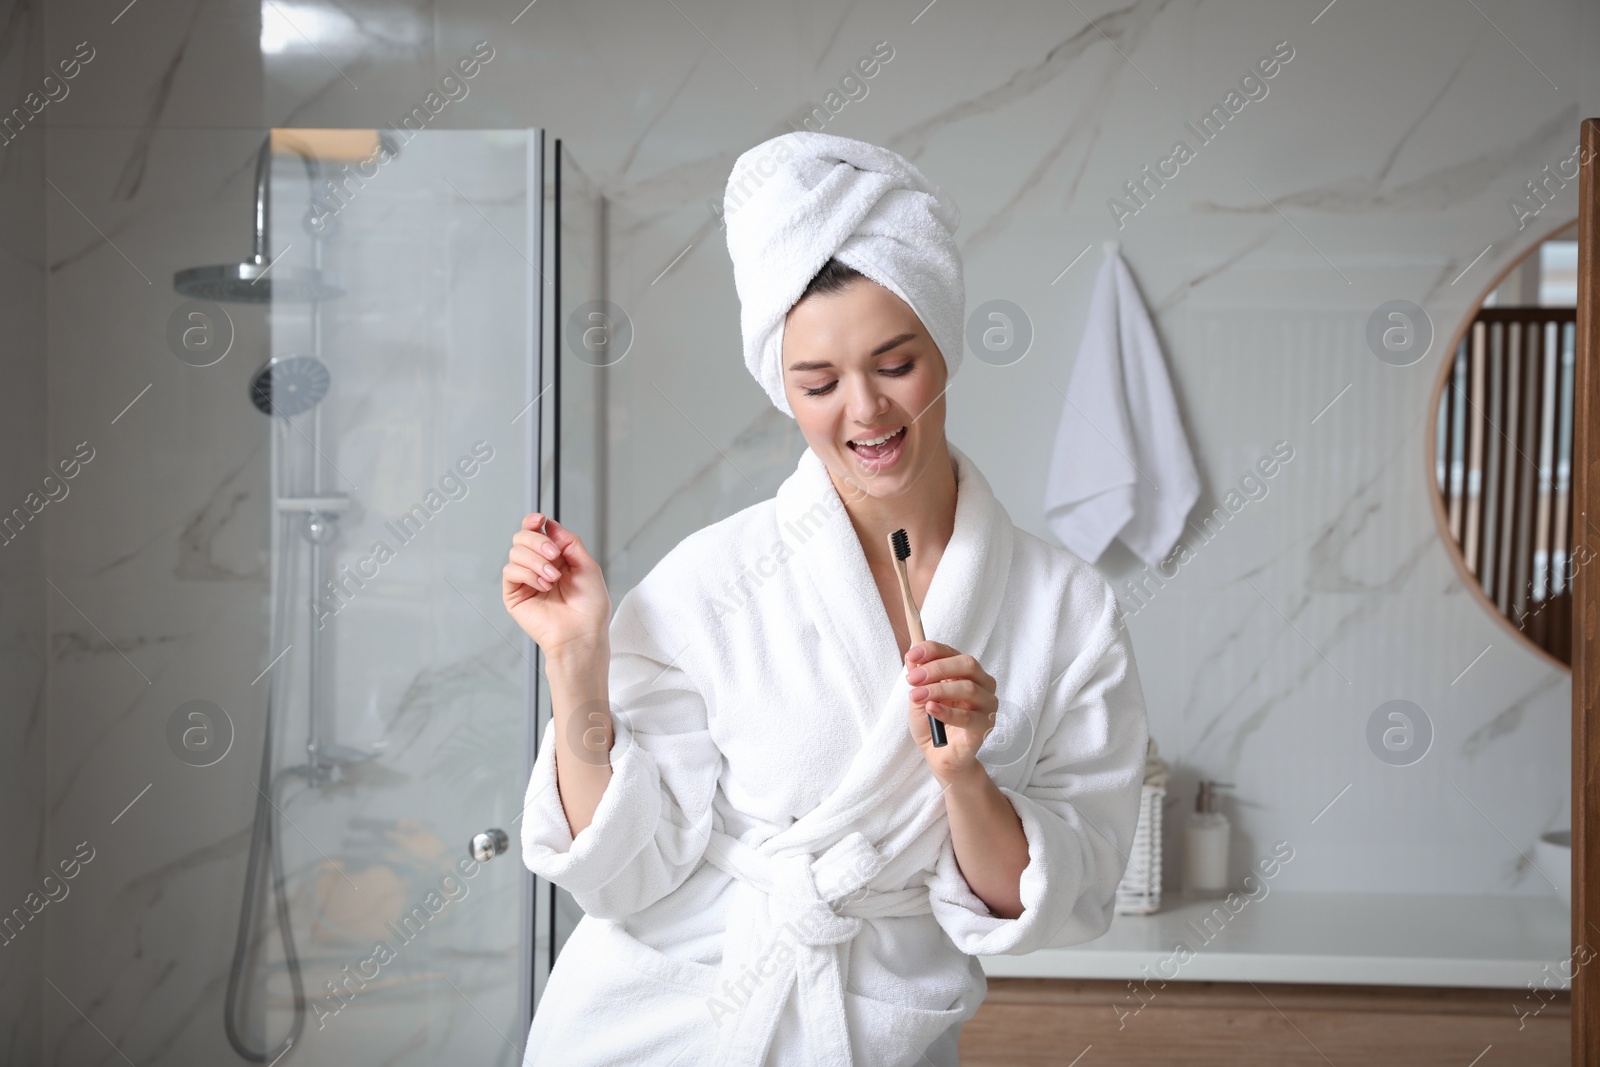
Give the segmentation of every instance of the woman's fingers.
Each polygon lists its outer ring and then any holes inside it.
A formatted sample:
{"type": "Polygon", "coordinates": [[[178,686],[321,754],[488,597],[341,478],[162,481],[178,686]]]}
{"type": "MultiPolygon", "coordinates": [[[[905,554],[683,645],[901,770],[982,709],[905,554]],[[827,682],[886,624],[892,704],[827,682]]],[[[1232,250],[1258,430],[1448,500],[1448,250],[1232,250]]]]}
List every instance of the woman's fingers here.
{"type": "MultiPolygon", "coordinates": [[[[554,519],[540,512],[534,512],[524,517],[521,530],[513,536],[513,542],[536,551],[552,562],[559,562],[563,555],[563,546],[557,543],[552,535],[556,529],[560,529],[554,519]]],[[[562,530],[566,537],[575,540],[569,532],[562,530]]]]}
{"type": "Polygon", "coordinates": [[[525,586],[540,592],[549,591],[550,583],[542,579],[526,568],[510,562],[503,570],[504,591],[508,596],[520,586],[525,586]]]}
{"type": "MultiPolygon", "coordinates": [[[[548,528],[549,523],[542,513],[535,512],[525,516],[521,528],[513,537],[513,544],[537,553],[552,562],[559,561],[562,553],[547,534],[541,531],[541,527],[548,528]]],[[[541,568],[535,567],[536,573],[541,568]]]]}
{"type": "Polygon", "coordinates": [[[947,645],[929,640],[914,643],[909,647],[905,658],[907,663],[925,663],[931,660],[959,654],[955,649],[947,645]]]}
{"type": "Polygon", "coordinates": [[[504,596],[508,608],[524,602],[535,595],[551,593],[564,577],[586,565],[588,557],[577,537],[543,512],[533,512],[525,516],[518,531],[513,536],[507,564],[503,570],[504,596]]]}
{"type": "Polygon", "coordinates": [[[530,548],[515,544],[510,551],[510,561],[521,566],[534,574],[552,581],[560,580],[562,572],[558,566],[552,563],[544,556],[537,554],[530,548]]]}
{"type": "Polygon", "coordinates": [[[589,555],[577,536],[553,519],[548,519],[545,526],[545,532],[563,557],[571,563],[585,567],[591,562],[589,555]]]}
{"type": "Polygon", "coordinates": [[[974,657],[964,654],[948,645],[932,641],[914,643],[908,650],[906,658],[909,672],[919,667],[928,672],[929,681],[940,677],[967,676],[980,677],[983,671],[974,657]]]}
{"type": "MultiPolygon", "coordinates": [[[[926,753],[943,752],[942,760],[968,762],[976,758],[977,747],[993,727],[997,716],[996,682],[973,657],[943,643],[925,640],[911,645],[905,657],[907,680],[911,685],[909,702],[913,720],[912,733],[926,753]],[[962,732],[958,745],[936,750],[931,747],[932,732],[928,716],[962,732]]],[[[931,765],[937,758],[929,755],[931,765]]]]}
{"type": "MultiPolygon", "coordinates": [[[[911,662],[907,670],[907,680],[914,685],[922,685],[953,678],[970,678],[993,693],[996,682],[972,656],[958,653],[951,649],[948,654],[933,659],[911,662]]],[[[949,646],[935,646],[942,649],[949,646]]],[[[920,646],[913,646],[913,651],[920,646]]]]}
{"type": "Polygon", "coordinates": [[[515,543],[524,544],[540,552],[553,561],[563,560],[580,569],[585,569],[592,560],[578,537],[551,517],[540,512],[533,512],[523,518],[522,530],[513,537],[515,543]],[[554,556],[544,545],[554,550],[554,556]]]}
{"type": "Polygon", "coordinates": [[[926,713],[949,725],[966,729],[984,725],[987,717],[980,712],[960,707],[953,707],[940,703],[930,703],[924,706],[926,713]]]}
{"type": "Polygon", "coordinates": [[[943,704],[986,711],[993,702],[992,694],[971,679],[960,678],[947,680],[914,687],[911,691],[911,699],[916,702],[934,701],[943,704]]]}
{"type": "Polygon", "coordinates": [[[557,562],[561,557],[561,553],[550,538],[544,534],[533,531],[522,530],[513,535],[513,543],[538,553],[548,560],[557,562]]]}

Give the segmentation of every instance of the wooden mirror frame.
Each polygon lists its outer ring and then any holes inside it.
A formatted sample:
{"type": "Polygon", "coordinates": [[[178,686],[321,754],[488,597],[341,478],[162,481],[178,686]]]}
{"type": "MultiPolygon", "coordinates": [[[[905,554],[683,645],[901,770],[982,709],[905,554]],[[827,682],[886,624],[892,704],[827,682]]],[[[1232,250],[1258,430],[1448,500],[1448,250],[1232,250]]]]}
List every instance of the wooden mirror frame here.
{"type": "MultiPolygon", "coordinates": [[[[1444,496],[1439,487],[1436,472],[1438,459],[1437,429],[1441,400],[1455,366],[1455,354],[1472,327],[1487,298],[1520,266],[1549,240],[1569,231],[1576,237],[1580,231],[1580,218],[1575,218],[1548,231],[1504,267],[1483,290],[1443,351],[1440,365],[1429,402],[1425,436],[1425,477],[1437,530],[1461,583],[1482,608],[1525,649],[1531,651],[1547,663],[1569,672],[1572,667],[1550,653],[1503,613],[1468,566],[1463,549],[1451,530],[1444,496]]],[[[1575,530],[1581,513],[1576,495],[1577,439],[1580,386],[1574,378],[1574,426],[1572,504],[1575,530]]],[[[1574,639],[1576,643],[1577,601],[1574,597],[1574,639]]],[[[1583,284],[1580,265],[1580,305],[1583,284]]],[[[1574,342],[1581,339],[1581,326],[1574,342]]]]}
{"type": "MultiPolygon", "coordinates": [[[[1572,677],[1572,946],[1591,945],[1600,940],[1600,850],[1593,847],[1595,831],[1600,830],[1600,712],[1600,587],[1593,567],[1579,567],[1573,578],[1572,677]]],[[[1600,151],[1600,118],[1583,119],[1580,130],[1578,277],[1572,492],[1575,522],[1593,526],[1590,516],[1600,488],[1600,435],[1595,421],[1600,418],[1600,185],[1596,181],[1595,157],[1600,151]]],[[[1600,1065],[1600,990],[1593,989],[1596,967],[1573,967],[1571,984],[1573,1065],[1600,1065]]]]}

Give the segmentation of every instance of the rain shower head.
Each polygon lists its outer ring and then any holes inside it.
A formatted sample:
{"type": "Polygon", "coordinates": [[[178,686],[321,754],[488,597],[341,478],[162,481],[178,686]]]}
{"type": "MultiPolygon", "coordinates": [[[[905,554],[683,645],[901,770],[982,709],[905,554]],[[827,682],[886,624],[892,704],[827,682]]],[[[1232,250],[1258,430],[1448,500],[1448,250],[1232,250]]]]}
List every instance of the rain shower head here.
{"type": "Polygon", "coordinates": [[[325,397],[330,385],[330,375],[325,365],[318,359],[307,355],[270,358],[252,378],[250,389],[251,403],[264,414],[279,414],[286,417],[298,415],[311,410],[325,397]]]}
{"type": "MultiPolygon", "coordinates": [[[[243,262],[209,265],[181,270],[174,274],[174,288],[180,295],[219,302],[266,303],[276,300],[280,302],[315,302],[343,295],[343,290],[331,282],[323,272],[311,268],[274,267],[275,262],[268,257],[269,208],[267,190],[272,143],[270,134],[258,151],[255,170],[254,243],[252,258],[243,262]]],[[[320,173],[316,160],[300,151],[313,189],[320,173]]]]}
{"type": "Polygon", "coordinates": [[[312,269],[280,266],[267,273],[267,263],[243,262],[191,268],[174,273],[174,287],[177,292],[188,297],[219,302],[268,303],[275,300],[281,302],[315,302],[343,295],[342,289],[330,283],[322,272],[312,269]]]}

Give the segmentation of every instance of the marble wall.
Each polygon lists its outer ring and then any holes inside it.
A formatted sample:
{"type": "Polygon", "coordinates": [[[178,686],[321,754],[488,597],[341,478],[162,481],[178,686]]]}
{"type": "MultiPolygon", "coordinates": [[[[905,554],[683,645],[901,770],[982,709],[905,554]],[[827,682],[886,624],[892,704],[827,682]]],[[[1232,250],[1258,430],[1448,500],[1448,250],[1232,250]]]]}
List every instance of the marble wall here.
{"type": "MultiPolygon", "coordinates": [[[[1543,830],[1568,826],[1569,677],[1509,640],[1460,587],[1432,523],[1423,464],[1427,399],[1449,334],[1498,270],[1577,210],[1572,185],[1522,229],[1506,203],[1528,180],[1570,153],[1581,117],[1600,112],[1600,12],[1576,0],[1387,6],[1136,0],[1088,5],[710,5],[271,2],[200,0],[179,8],[62,1],[12,12],[38,43],[0,53],[0,77],[12,92],[86,40],[96,50],[67,99],[49,106],[42,176],[27,141],[0,150],[8,201],[6,298],[49,361],[12,369],[7,484],[24,493],[35,469],[90,441],[96,453],[32,543],[61,592],[39,587],[24,564],[2,563],[16,777],[4,787],[49,810],[47,834],[7,827],[7,849],[44,870],[87,840],[96,850],[67,899],[44,910],[43,991],[23,991],[13,1048],[41,1040],[43,1062],[192,1062],[228,1062],[219,1021],[253,802],[251,730],[220,768],[177,776],[162,734],[174,703],[200,693],[232,694],[245,718],[261,711],[247,683],[266,663],[265,429],[236,403],[263,351],[245,351],[198,377],[166,345],[172,270],[245,253],[251,160],[262,126],[388,126],[425,101],[456,62],[486,40],[497,57],[432,120],[440,128],[544,126],[565,139],[608,200],[606,290],[634,322],[634,348],[607,373],[607,565],[615,599],[687,532],[773,493],[803,447],[791,421],[772,410],[739,361],[737,302],[714,202],[739,152],[800,122],[880,40],[894,55],[823,128],[889,145],[913,160],[960,203],[970,309],[998,297],[1023,307],[1036,333],[1028,356],[1004,368],[968,357],[949,394],[949,436],[981,466],[1019,527],[1048,537],[1039,497],[1103,239],[1118,237],[1160,330],[1209,509],[1279,440],[1293,445],[1295,460],[1130,621],[1155,738],[1179,770],[1167,814],[1183,812],[1199,776],[1231,781],[1237,871],[1280,838],[1298,849],[1282,888],[1547,894],[1522,857],[1543,830]],[[1269,87],[1120,227],[1107,202],[1281,41],[1294,50],[1269,87]],[[1370,312],[1394,298],[1425,307],[1438,335],[1426,358],[1403,369],[1378,361],[1363,341],[1370,312]],[[1375,760],[1364,737],[1372,710],[1397,697],[1424,708],[1436,734],[1427,758],[1402,769],[1375,760]],[[38,650],[48,656],[49,696],[39,703],[38,650]],[[20,205],[44,202],[42,232],[20,205]]],[[[1098,563],[1121,590],[1139,568],[1119,545],[1098,563]]]]}
{"type": "Polygon", "coordinates": [[[4,387],[0,389],[0,452],[7,458],[0,475],[0,685],[6,697],[0,719],[0,809],[8,814],[0,826],[0,1062],[40,1063],[46,929],[39,919],[47,905],[39,894],[54,861],[45,851],[46,657],[46,598],[51,593],[43,579],[53,500],[70,486],[56,479],[47,486],[43,476],[54,473],[45,449],[45,197],[52,194],[44,182],[46,133],[41,115],[50,107],[41,81],[50,70],[44,55],[44,13],[32,0],[14,0],[0,14],[0,101],[23,112],[0,121],[0,315],[5,323],[4,387]]]}

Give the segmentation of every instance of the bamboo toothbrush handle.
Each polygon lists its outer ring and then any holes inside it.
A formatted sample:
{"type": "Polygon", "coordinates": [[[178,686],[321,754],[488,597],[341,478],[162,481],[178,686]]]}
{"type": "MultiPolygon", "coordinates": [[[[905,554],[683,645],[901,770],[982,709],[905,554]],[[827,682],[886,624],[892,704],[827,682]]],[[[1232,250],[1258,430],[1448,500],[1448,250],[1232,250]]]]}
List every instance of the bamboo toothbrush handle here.
{"type": "MultiPolygon", "coordinates": [[[[900,587],[907,624],[912,645],[926,640],[918,609],[912,596],[909,578],[904,560],[894,557],[893,562],[900,587]]],[[[947,735],[944,723],[929,713],[927,717],[930,731],[931,742],[935,748],[947,745],[947,735]]]]}
{"type": "Polygon", "coordinates": [[[895,559],[894,564],[902,596],[903,607],[912,644],[926,640],[920,618],[920,614],[912,596],[907,568],[904,561],[895,559]]]}

